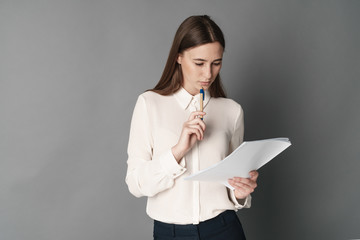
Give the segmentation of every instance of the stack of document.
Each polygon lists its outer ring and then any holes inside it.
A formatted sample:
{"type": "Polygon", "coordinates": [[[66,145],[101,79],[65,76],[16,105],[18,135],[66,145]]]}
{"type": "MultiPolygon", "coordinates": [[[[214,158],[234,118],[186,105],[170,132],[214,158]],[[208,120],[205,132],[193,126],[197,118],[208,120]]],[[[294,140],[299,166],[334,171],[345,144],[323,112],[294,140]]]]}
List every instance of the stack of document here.
{"type": "Polygon", "coordinates": [[[275,138],[269,139],[243,142],[240,146],[224,159],[218,163],[210,167],[185,178],[185,180],[202,181],[210,181],[221,182],[228,187],[232,189],[232,188],[228,183],[228,179],[235,177],[242,177],[246,178],[249,177],[249,172],[253,170],[257,170],[283,151],[291,145],[291,143],[288,138],[275,138]]]}

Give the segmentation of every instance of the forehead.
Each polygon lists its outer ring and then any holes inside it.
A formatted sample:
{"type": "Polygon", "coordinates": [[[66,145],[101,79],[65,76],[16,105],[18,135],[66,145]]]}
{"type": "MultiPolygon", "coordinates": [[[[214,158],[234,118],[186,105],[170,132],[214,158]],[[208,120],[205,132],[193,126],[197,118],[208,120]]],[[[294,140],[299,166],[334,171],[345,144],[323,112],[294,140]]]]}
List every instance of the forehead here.
{"type": "Polygon", "coordinates": [[[192,58],[211,59],[215,59],[222,58],[223,52],[223,48],[219,42],[212,42],[214,43],[209,43],[201,45],[188,49],[184,51],[184,55],[189,57],[192,58]]]}

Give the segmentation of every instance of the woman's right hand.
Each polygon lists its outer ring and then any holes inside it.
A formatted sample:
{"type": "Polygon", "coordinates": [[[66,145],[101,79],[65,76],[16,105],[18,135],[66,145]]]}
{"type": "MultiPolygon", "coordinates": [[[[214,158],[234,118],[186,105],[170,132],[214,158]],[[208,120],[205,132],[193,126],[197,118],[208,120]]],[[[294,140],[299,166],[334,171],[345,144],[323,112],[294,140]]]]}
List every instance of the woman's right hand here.
{"type": "Polygon", "coordinates": [[[204,122],[197,116],[203,116],[207,113],[204,112],[197,111],[193,112],[192,112],[188,120],[183,125],[182,131],[178,142],[173,148],[172,146],[172,152],[176,160],[179,162],[188,151],[193,147],[196,142],[197,141],[202,140],[204,137],[204,132],[206,127],[204,122]]]}

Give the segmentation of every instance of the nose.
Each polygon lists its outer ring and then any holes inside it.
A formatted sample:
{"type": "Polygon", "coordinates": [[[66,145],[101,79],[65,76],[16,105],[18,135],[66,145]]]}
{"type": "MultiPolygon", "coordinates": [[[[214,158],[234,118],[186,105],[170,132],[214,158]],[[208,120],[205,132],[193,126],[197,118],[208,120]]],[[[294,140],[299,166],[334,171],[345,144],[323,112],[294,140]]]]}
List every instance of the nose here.
{"type": "Polygon", "coordinates": [[[207,79],[205,80],[210,80],[212,76],[212,68],[211,64],[204,67],[204,77],[207,79]]]}

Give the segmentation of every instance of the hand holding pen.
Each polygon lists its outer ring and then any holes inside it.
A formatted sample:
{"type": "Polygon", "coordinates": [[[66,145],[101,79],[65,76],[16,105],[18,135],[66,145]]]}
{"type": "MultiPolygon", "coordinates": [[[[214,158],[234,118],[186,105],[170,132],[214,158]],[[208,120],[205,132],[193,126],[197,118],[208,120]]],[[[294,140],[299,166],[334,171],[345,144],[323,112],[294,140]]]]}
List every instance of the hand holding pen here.
{"type": "Polygon", "coordinates": [[[189,118],[183,125],[182,131],[178,142],[173,148],[172,146],[172,151],[173,155],[178,162],[182,159],[185,154],[193,147],[196,142],[202,140],[204,137],[204,133],[206,126],[203,120],[202,121],[203,117],[206,113],[203,112],[203,107],[204,91],[202,88],[202,93],[200,89],[200,111],[196,111],[191,113],[189,118]]]}
{"type": "Polygon", "coordinates": [[[204,132],[206,127],[205,124],[198,116],[203,116],[207,113],[196,111],[191,113],[189,118],[183,125],[182,131],[178,142],[173,148],[172,146],[172,152],[176,160],[179,162],[188,151],[193,147],[196,142],[197,141],[202,140],[204,137],[204,132]]]}

